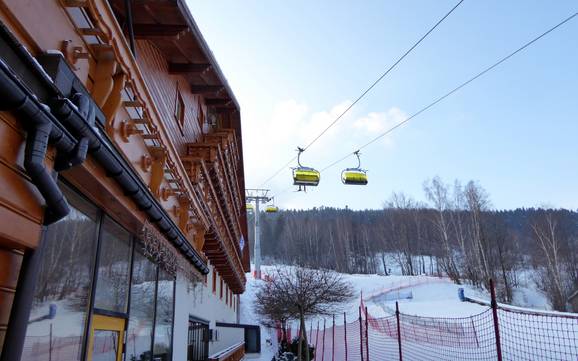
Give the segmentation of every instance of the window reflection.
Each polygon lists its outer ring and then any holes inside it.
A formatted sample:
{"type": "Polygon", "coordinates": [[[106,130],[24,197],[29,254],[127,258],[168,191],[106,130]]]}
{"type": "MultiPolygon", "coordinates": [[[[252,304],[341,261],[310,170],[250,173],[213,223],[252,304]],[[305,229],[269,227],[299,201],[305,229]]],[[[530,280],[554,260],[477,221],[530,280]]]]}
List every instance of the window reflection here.
{"type": "Polygon", "coordinates": [[[131,250],[130,234],[107,217],[103,223],[102,230],[97,283],[95,295],[95,308],[125,313],[127,311],[131,250]]]}
{"type": "Polygon", "coordinates": [[[171,355],[172,327],[173,321],[173,296],[174,278],[163,270],[159,270],[159,275],[157,295],[157,303],[156,318],[154,338],[154,353],[155,361],[168,361],[172,359],[171,355]]]}
{"type": "Polygon", "coordinates": [[[135,252],[131,288],[131,293],[129,315],[130,313],[127,334],[125,361],[152,361],[151,354],[152,336],[154,309],[156,278],[157,269],[155,265],[139,252],[135,252]]]}
{"type": "Polygon", "coordinates": [[[65,186],[61,186],[71,206],[71,212],[66,218],[48,227],[44,237],[45,249],[36,289],[25,341],[22,360],[37,361],[70,361],[81,360],[82,346],[89,301],[89,297],[96,244],[97,210],[65,186]]]}
{"type": "Polygon", "coordinates": [[[117,359],[119,342],[119,332],[111,330],[95,330],[93,338],[92,361],[116,361],[117,359]]]}

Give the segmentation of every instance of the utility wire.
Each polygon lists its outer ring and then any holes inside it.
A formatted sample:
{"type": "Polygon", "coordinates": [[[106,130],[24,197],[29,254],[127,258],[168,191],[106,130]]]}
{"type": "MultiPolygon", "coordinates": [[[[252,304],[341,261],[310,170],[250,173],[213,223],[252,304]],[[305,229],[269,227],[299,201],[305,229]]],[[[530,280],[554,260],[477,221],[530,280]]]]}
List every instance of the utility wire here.
{"type": "MultiPolygon", "coordinates": [[[[408,55],[424,40],[455,10],[459,7],[464,0],[461,0],[432,27],[415,43],[396,61],[364,91],[342,112],[319,134],[302,149],[305,151],[310,147],[318,140],[361,100],[383,79],[408,55]]],[[[291,159],[270,177],[265,180],[261,185],[261,187],[273,179],[298,157],[295,156],[291,159]]]]}
{"type": "Polygon", "coordinates": [[[323,172],[355,154],[355,152],[367,147],[393,131],[431,108],[442,101],[492,70],[535,43],[536,42],[568,22],[578,16],[578,11],[557,24],[509,54],[483,70],[476,75],[461,84],[442,96],[438,98],[429,104],[399,123],[387,130],[361,146],[354,151],[335,161],[324,168],[319,172],[323,172]]]}

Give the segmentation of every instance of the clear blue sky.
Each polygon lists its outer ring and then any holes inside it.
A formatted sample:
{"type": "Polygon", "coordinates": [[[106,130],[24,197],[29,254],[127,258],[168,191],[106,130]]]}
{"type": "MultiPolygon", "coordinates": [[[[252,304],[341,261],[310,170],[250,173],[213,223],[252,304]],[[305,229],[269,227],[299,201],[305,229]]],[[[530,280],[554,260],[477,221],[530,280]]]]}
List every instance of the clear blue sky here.
{"type": "MultiPolygon", "coordinates": [[[[363,151],[362,166],[369,169],[370,183],[365,187],[344,186],[340,182],[340,170],[357,162],[351,158],[322,174],[320,186],[305,194],[288,191],[278,196],[277,202],[280,207],[305,208],[322,205],[360,209],[381,207],[393,191],[400,191],[424,201],[423,181],[436,175],[449,182],[476,180],[489,192],[493,206],[500,209],[544,205],[576,209],[578,204],[578,19],[575,19],[511,60],[363,151]]],[[[309,142],[416,40],[458,1],[255,1],[212,1],[188,0],[191,11],[239,100],[242,110],[246,181],[247,187],[256,187],[295,155],[294,149],[309,142]]],[[[578,1],[488,1],[466,0],[445,22],[324,137],[304,154],[302,163],[321,169],[422,107],[532,38],[578,10],[578,1]]],[[[292,183],[288,168],[266,186],[275,193],[285,189],[292,183]]]]}

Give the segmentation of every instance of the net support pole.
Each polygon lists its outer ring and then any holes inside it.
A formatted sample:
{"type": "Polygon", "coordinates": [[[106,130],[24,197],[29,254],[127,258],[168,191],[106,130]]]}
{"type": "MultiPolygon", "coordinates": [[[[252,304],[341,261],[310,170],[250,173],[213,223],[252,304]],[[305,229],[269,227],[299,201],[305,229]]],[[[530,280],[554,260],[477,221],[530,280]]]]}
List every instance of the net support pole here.
{"type": "Polygon", "coordinates": [[[365,334],[366,352],[366,357],[367,361],[371,360],[370,359],[369,354],[369,337],[368,332],[369,334],[368,319],[369,317],[367,307],[366,305],[365,310],[365,334]]]}
{"type": "Polygon", "coordinates": [[[493,279],[488,280],[490,284],[491,300],[491,304],[493,319],[494,328],[496,345],[497,359],[498,361],[502,361],[502,356],[501,343],[499,329],[498,312],[498,308],[497,304],[494,284],[493,279]]]}
{"type": "MultiPolygon", "coordinates": [[[[308,344],[311,340],[312,341],[312,332],[313,326],[313,322],[311,319],[310,326],[310,331],[307,336],[308,344]]],[[[312,346],[312,342],[311,343],[312,346]]]]}
{"type": "Polygon", "coordinates": [[[346,314],[344,311],[344,345],[345,361],[348,361],[348,354],[347,337],[347,325],[346,314]]]}
{"type": "Polygon", "coordinates": [[[324,361],[324,357],[325,343],[325,339],[326,327],[325,318],[324,320],[323,327],[324,327],[323,331],[322,342],[322,356],[321,361],[324,361]]]}
{"type": "Polygon", "coordinates": [[[363,344],[363,326],[361,312],[361,306],[359,306],[359,319],[358,317],[359,323],[360,341],[360,347],[361,357],[361,361],[365,360],[364,359],[363,344]]]}
{"type": "Polygon", "coordinates": [[[314,359],[317,360],[318,350],[317,346],[318,346],[319,327],[319,319],[318,321],[316,332],[315,345],[315,355],[314,359]]]}
{"type": "Polygon", "coordinates": [[[395,313],[396,315],[397,335],[398,343],[399,361],[403,361],[402,350],[401,332],[400,317],[399,306],[397,301],[396,304],[396,309],[395,313]]]}
{"type": "Polygon", "coordinates": [[[333,315],[332,334],[332,361],[335,361],[335,315],[333,315]]]}

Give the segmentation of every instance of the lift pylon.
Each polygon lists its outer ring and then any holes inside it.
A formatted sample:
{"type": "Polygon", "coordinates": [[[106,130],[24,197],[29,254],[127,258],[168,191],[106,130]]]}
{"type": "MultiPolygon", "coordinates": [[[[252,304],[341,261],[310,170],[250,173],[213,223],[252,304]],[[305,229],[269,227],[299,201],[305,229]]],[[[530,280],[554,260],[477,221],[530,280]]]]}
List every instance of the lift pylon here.
{"type": "Polygon", "coordinates": [[[245,189],[246,194],[245,197],[247,203],[255,202],[254,223],[254,255],[255,273],[254,277],[257,279],[261,279],[261,258],[260,235],[260,203],[267,203],[271,201],[271,199],[268,195],[269,189],[245,189]]]}

